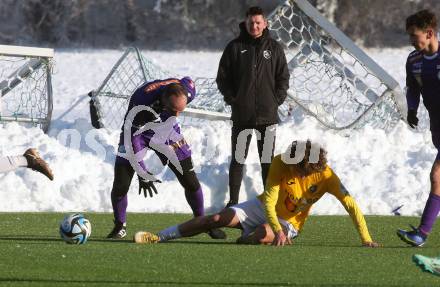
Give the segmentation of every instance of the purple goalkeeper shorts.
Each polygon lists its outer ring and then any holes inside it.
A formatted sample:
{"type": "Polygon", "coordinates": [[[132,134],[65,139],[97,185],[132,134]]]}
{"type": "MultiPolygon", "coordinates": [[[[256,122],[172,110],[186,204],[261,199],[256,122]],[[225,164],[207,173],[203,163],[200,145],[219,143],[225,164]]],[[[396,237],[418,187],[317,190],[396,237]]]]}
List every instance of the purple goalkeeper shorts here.
{"type": "MultiPolygon", "coordinates": [[[[168,162],[167,155],[162,153],[154,148],[150,146],[151,135],[147,133],[132,137],[132,144],[134,151],[139,151],[144,148],[148,148],[155,151],[158,156],[165,166],[168,162]]],[[[164,144],[163,148],[168,147],[170,151],[174,152],[177,157],[178,161],[182,161],[186,159],[191,157],[191,150],[189,145],[182,136],[182,139],[176,142],[171,141],[164,144]]],[[[130,162],[126,159],[118,156],[116,156],[116,164],[123,164],[127,165],[130,162]]],[[[126,149],[123,142],[119,142],[118,152],[125,153],[126,149]]]]}

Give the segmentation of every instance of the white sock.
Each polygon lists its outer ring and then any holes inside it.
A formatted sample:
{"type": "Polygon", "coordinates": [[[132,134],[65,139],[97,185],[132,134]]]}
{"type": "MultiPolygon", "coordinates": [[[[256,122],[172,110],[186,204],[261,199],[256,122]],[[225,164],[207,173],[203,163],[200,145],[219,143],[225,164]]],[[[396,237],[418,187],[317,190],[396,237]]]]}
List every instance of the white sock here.
{"type": "Polygon", "coordinates": [[[7,156],[5,157],[1,157],[0,160],[0,172],[6,172],[14,170],[20,167],[27,167],[27,161],[25,157],[23,156],[7,156]]]}
{"type": "Polygon", "coordinates": [[[160,241],[166,241],[174,239],[181,238],[182,237],[179,231],[178,226],[179,225],[175,225],[170,227],[169,227],[159,232],[158,235],[160,239],[160,241]]]}

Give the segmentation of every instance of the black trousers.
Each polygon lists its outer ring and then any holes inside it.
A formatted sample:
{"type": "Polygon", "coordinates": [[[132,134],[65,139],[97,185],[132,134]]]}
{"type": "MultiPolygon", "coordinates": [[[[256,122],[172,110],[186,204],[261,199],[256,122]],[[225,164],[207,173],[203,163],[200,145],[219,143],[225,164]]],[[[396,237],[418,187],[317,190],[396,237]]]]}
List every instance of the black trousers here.
{"type": "Polygon", "coordinates": [[[269,171],[270,165],[274,155],[274,151],[276,136],[276,125],[243,126],[233,125],[231,136],[231,159],[229,173],[229,187],[230,197],[229,204],[234,204],[238,203],[240,187],[243,176],[244,161],[248,155],[249,147],[252,137],[253,131],[255,130],[257,134],[257,145],[262,173],[262,177],[263,185],[265,186],[267,176],[269,171]]]}

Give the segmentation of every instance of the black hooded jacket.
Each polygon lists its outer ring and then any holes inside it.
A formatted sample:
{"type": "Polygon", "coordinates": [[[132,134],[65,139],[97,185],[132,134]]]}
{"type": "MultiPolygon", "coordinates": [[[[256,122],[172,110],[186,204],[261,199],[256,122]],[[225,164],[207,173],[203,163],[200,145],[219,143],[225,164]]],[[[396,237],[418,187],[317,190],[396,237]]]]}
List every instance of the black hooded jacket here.
{"type": "Polygon", "coordinates": [[[226,47],[221,58],[216,80],[219,90],[223,94],[225,102],[231,106],[232,110],[231,120],[235,124],[243,126],[252,126],[274,124],[278,122],[278,106],[282,104],[286,98],[289,85],[289,73],[284,52],[282,46],[271,37],[267,29],[264,30],[262,36],[256,39],[252,38],[247,32],[244,21],[240,25],[241,34],[238,37],[230,42],[226,47]]]}

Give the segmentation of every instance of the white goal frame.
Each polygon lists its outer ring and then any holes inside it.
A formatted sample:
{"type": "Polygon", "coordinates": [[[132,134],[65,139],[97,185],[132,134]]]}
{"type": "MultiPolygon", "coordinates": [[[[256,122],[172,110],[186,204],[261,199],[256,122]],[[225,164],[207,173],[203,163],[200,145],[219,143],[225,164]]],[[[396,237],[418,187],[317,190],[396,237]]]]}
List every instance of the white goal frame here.
{"type": "MultiPolygon", "coordinates": [[[[10,74],[2,75],[7,77],[0,79],[0,122],[9,122],[14,121],[39,126],[46,132],[49,130],[53,107],[52,75],[52,63],[54,55],[54,50],[50,48],[44,48],[24,46],[4,45],[0,45],[0,57],[6,57],[9,59],[21,59],[20,65],[15,67],[10,74]],[[38,103],[33,103],[31,115],[1,115],[2,107],[3,97],[7,97],[9,92],[14,91],[37,71],[45,74],[44,93],[45,100],[44,104],[38,103]],[[38,115],[33,114],[38,109],[38,115]]],[[[26,91],[27,97],[35,97],[34,91],[26,91]]]]}
{"type": "Polygon", "coordinates": [[[342,47],[355,56],[381,80],[390,88],[393,94],[400,112],[403,118],[407,113],[407,105],[400,86],[398,82],[386,71],[361,49],[348,37],[339,29],[327,19],[314,7],[306,0],[292,0],[301,8],[303,12],[319,25],[323,29],[333,37],[342,47]]]}

